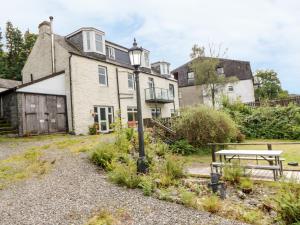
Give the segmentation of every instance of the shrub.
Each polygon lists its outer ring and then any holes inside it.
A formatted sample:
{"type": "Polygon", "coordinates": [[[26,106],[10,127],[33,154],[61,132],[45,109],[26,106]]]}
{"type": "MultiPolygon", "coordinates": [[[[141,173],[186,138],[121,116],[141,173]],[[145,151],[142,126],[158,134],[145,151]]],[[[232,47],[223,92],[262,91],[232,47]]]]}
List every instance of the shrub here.
{"type": "Polygon", "coordinates": [[[278,194],[275,199],[277,203],[277,212],[279,216],[279,218],[288,224],[299,224],[300,222],[300,185],[298,184],[292,183],[288,183],[286,184],[282,184],[281,190],[278,194]]]}
{"type": "Polygon", "coordinates": [[[172,179],[178,179],[183,177],[184,176],[184,172],[183,167],[184,166],[183,162],[179,160],[176,156],[170,156],[166,158],[164,167],[164,173],[172,179]]]}
{"type": "Polygon", "coordinates": [[[110,225],[117,224],[118,222],[110,212],[106,210],[103,210],[89,220],[86,225],[110,225]]]}
{"type": "Polygon", "coordinates": [[[261,222],[262,217],[263,217],[259,211],[255,210],[252,210],[248,212],[245,212],[241,215],[241,219],[246,222],[248,223],[255,224],[259,224],[257,223],[262,224],[258,222],[261,222]]]}
{"type": "Polygon", "coordinates": [[[114,146],[113,144],[101,144],[94,148],[94,149],[91,154],[90,158],[93,163],[97,165],[106,170],[110,168],[112,161],[115,155],[115,151],[114,146]]]}
{"type": "Polygon", "coordinates": [[[240,187],[244,193],[248,193],[252,192],[253,188],[253,181],[249,178],[242,178],[244,179],[240,179],[240,187]]]}
{"type": "Polygon", "coordinates": [[[176,121],[174,128],[179,136],[184,138],[191,144],[196,147],[204,146],[209,143],[222,142],[227,142],[232,140],[236,138],[238,131],[237,127],[235,123],[226,113],[219,111],[203,106],[199,106],[195,107],[190,107],[183,110],[180,117],[176,121]]]}
{"type": "Polygon", "coordinates": [[[221,201],[220,200],[216,195],[212,195],[212,196],[207,197],[202,200],[202,205],[203,209],[207,211],[212,213],[216,213],[220,211],[222,207],[221,201]]]}
{"type": "Polygon", "coordinates": [[[153,181],[151,177],[147,176],[143,176],[141,179],[141,182],[139,183],[139,187],[141,187],[145,196],[150,196],[152,193],[154,189],[154,185],[155,186],[153,181]]]}
{"type": "Polygon", "coordinates": [[[240,183],[240,180],[243,175],[243,169],[239,166],[236,164],[232,165],[225,165],[223,172],[223,179],[227,181],[228,181],[233,184],[237,184],[240,183]]]}
{"type": "Polygon", "coordinates": [[[240,103],[234,103],[230,104],[225,104],[223,110],[227,112],[233,119],[237,123],[240,130],[246,137],[255,138],[282,139],[300,139],[300,107],[295,105],[290,105],[286,107],[280,106],[272,107],[264,106],[266,107],[251,108],[245,105],[241,106],[240,107],[240,103]]]}
{"type": "Polygon", "coordinates": [[[197,149],[193,147],[193,146],[189,144],[187,140],[183,139],[181,140],[179,140],[174,143],[170,146],[171,151],[176,154],[187,155],[189,155],[194,153],[198,150],[197,149]]]}
{"type": "Polygon", "coordinates": [[[96,135],[97,133],[97,126],[98,125],[94,124],[90,126],[89,127],[89,134],[92,135],[96,135]]]}
{"type": "Polygon", "coordinates": [[[180,198],[182,202],[185,206],[196,208],[197,208],[197,201],[195,200],[197,200],[196,196],[197,197],[195,193],[193,192],[192,192],[185,190],[181,190],[180,193],[180,198]]]}
{"type": "Polygon", "coordinates": [[[132,159],[128,164],[129,165],[119,163],[115,163],[113,170],[109,172],[109,178],[112,182],[117,184],[121,186],[125,186],[129,188],[136,188],[138,187],[140,182],[141,182],[141,177],[137,175],[137,171],[136,164],[132,159]]]}

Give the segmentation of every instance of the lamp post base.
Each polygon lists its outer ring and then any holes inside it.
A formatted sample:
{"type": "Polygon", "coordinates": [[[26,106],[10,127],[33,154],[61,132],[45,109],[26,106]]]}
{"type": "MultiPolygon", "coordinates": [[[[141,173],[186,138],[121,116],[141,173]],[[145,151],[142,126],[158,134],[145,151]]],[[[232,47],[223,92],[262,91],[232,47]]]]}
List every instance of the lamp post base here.
{"type": "Polygon", "coordinates": [[[148,173],[149,167],[148,161],[147,161],[146,157],[139,157],[137,161],[137,173],[144,174],[148,173]]]}

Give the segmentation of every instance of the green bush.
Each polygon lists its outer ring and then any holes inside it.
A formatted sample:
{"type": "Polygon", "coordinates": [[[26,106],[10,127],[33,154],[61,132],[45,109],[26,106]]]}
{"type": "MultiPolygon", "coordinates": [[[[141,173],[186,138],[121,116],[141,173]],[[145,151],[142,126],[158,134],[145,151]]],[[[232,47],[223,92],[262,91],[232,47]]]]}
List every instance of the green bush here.
{"type": "Polygon", "coordinates": [[[216,213],[220,211],[222,207],[222,204],[218,196],[214,195],[207,197],[202,200],[202,205],[203,209],[211,213],[216,213]]]}
{"type": "Polygon", "coordinates": [[[300,224],[300,185],[295,183],[285,183],[287,184],[282,184],[281,190],[278,194],[275,199],[277,203],[277,212],[279,216],[279,218],[285,222],[287,224],[300,224]]]}
{"type": "Polygon", "coordinates": [[[225,104],[223,110],[230,114],[234,121],[238,124],[239,128],[243,134],[250,138],[282,139],[300,139],[300,107],[295,105],[290,105],[286,107],[279,106],[273,107],[265,107],[251,108],[245,105],[241,106],[241,103],[225,104]]]}
{"type": "Polygon", "coordinates": [[[172,179],[178,179],[184,177],[184,166],[183,162],[179,160],[176,156],[170,156],[166,158],[164,167],[164,173],[172,179]]]}
{"type": "Polygon", "coordinates": [[[90,157],[91,161],[95,164],[106,170],[108,170],[109,169],[115,154],[114,144],[102,144],[100,145],[99,145],[93,149],[90,157]]]}
{"type": "Polygon", "coordinates": [[[180,193],[180,198],[182,202],[185,206],[196,208],[197,208],[197,200],[196,196],[197,197],[195,193],[190,191],[185,190],[181,190],[180,193]]]}
{"type": "Polygon", "coordinates": [[[193,107],[185,108],[181,113],[180,117],[176,121],[174,127],[177,133],[180,137],[184,138],[192,145],[196,147],[204,146],[209,143],[224,142],[228,142],[236,139],[238,132],[237,126],[233,120],[226,113],[219,111],[203,106],[193,107]]]}
{"type": "Polygon", "coordinates": [[[189,155],[194,153],[198,150],[197,149],[193,147],[193,146],[189,144],[187,140],[183,139],[181,140],[179,140],[174,143],[170,146],[171,151],[176,154],[187,155],[189,155]]]}
{"type": "Polygon", "coordinates": [[[115,183],[121,186],[125,186],[129,188],[137,188],[139,185],[141,181],[141,177],[137,174],[136,162],[132,160],[127,164],[115,163],[115,164],[112,171],[110,171],[108,175],[110,180],[114,183],[115,183]]]}

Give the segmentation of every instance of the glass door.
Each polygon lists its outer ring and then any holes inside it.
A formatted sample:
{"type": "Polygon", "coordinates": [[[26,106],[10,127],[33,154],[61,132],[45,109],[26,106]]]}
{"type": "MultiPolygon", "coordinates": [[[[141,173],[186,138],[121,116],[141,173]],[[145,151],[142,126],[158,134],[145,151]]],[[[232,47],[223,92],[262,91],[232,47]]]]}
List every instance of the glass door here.
{"type": "Polygon", "coordinates": [[[155,92],[154,83],[154,79],[152,78],[148,78],[148,83],[149,89],[150,99],[155,99],[155,95],[154,90],[155,92]]]}
{"type": "Polygon", "coordinates": [[[97,107],[98,118],[99,128],[99,132],[103,133],[107,133],[112,130],[111,125],[113,122],[113,111],[112,107],[97,107]]]}

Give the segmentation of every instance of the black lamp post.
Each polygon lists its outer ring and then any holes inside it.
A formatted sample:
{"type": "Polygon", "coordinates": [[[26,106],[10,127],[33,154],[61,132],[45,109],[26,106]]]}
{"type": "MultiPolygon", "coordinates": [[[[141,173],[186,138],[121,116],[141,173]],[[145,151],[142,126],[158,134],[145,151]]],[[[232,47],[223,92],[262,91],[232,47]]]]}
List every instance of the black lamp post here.
{"type": "Polygon", "coordinates": [[[138,47],[137,46],[136,40],[134,39],[133,47],[129,49],[129,55],[131,64],[134,68],[134,71],[136,83],[136,89],[137,107],[138,127],[139,150],[139,157],[137,163],[137,169],[138,173],[147,173],[148,169],[148,165],[145,154],[144,145],[143,121],[142,117],[141,98],[140,94],[139,75],[140,71],[139,68],[141,64],[142,50],[143,52],[142,48],[138,47]]]}

